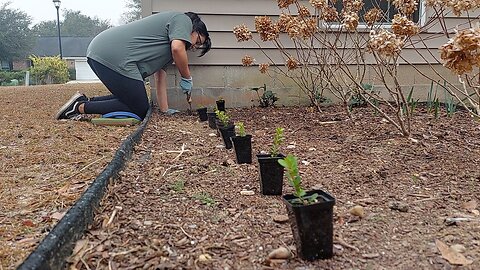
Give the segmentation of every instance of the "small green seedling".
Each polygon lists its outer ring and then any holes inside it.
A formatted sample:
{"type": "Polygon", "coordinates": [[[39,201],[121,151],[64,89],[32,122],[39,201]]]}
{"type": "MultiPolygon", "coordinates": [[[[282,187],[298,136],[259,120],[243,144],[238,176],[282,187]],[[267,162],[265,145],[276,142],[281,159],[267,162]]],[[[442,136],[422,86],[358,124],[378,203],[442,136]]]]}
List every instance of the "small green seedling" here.
{"type": "Polygon", "coordinates": [[[215,111],[217,117],[221,123],[225,126],[227,126],[229,124],[230,118],[227,114],[226,112],[218,110],[215,111]]]}
{"type": "Polygon", "coordinates": [[[208,206],[212,206],[216,203],[214,198],[212,198],[210,194],[206,192],[200,192],[202,193],[198,193],[193,196],[194,199],[198,200],[203,204],[207,205],[208,206]]]}
{"type": "Polygon", "coordinates": [[[174,182],[170,187],[170,189],[178,193],[181,192],[183,192],[185,185],[185,181],[181,180],[178,180],[174,182]]]}
{"type": "Polygon", "coordinates": [[[270,153],[272,157],[277,157],[279,154],[280,148],[280,144],[284,142],[284,138],[283,134],[284,132],[284,128],[276,128],[276,133],[274,137],[273,143],[270,153]]]}
{"type": "Polygon", "coordinates": [[[307,205],[317,202],[318,195],[317,192],[307,197],[305,191],[301,185],[301,178],[299,172],[297,158],[291,154],[286,157],[277,161],[282,166],[287,170],[287,176],[289,183],[293,186],[295,190],[293,194],[297,198],[291,201],[291,203],[307,205]]]}
{"type": "Polygon", "coordinates": [[[258,99],[260,106],[261,107],[265,108],[270,106],[274,106],[274,103],[279,99],[273,91],[269,90],[268,91],[265,83],[263,86],[250,88],[251,90],[256,91],[258,99]],[[261,96],[260,97],[259,90],[262,90],[263,92],[261,96]]]}
{"type": "Polygon", "coordinates": [[[438,119],[439,118],[440,104],[439,100],[437,97],[434,102],[434,115],[435,119],[438,119]]]}
{"type": "Polygon", "coordinates": [[[245,127],[244,126],[243,122],[238,122],[237,124],[236,122],[237,133],[239,137],[245,137],[246,135],[245,127]]]}

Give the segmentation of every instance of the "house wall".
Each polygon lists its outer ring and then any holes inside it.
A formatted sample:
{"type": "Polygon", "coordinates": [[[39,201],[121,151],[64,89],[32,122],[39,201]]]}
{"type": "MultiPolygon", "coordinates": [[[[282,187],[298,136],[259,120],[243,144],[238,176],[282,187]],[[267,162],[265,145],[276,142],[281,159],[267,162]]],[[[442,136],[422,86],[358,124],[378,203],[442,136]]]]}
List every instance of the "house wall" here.
{"type": "MultiPolygon", "coordinates": [[[[279,104],[289,105],[296,104],[308,104],[308,100],[301,92],[298,86],[286,77],[276,74],[270,76],[258,73],[258,66],[246,67],[241,66],[241,58],[245,55],[249,55],[255,58],[256,63],[271,62],[282,65],[284,61],[275,46],[270,43],[261,43],[270,58],[268,58],[260,51],[254,42],[238,42],[232,32],[234,26],[244,23],[254,32],[254,17],[263,15],[276,17],[280,12],[275,1],[267,0],[142,0],[142,13],[143,17],[166,10],[191,11],[198,13],[206,24],[212,40],[212,50],[201,58],[196,57],[194,53],[189,53],[189,61],[194,82],[194,106],[209,105],[213,104],[215,99],[220,96],[224,97],[231,106],[247,106],[252,105],[251,99],[256,99],[256,93],[248,88],[266,84],[268,88],[272,90],[280,96],[279,104]]],[[[432,69],[430,65],[434,66],[436,71],[445,76],[452,81],[456,81],[454,74],[442,67],[438,50],[441,45],[446,43],[449,39],[444,35],[439,33],[441,29],[439,25],[434,25],[421,36],[427,41],[417,43],[415,48],[405,48],[401,54],[406,60],[400,62],[398,78],[406,90],[410,91],[412,85],[415,85],[415,91],[420,96],[426,96],[426,90],[430,89],[431,80],[427,80],[404,61],[416,64],[417,68],[426,74],[439,78],[432,69]]],[[[169,101],[170,106],[182,109],[187,108],[187,103],[178,86],[180,76],[174,67],[168,69],[169,101]]],[[[294,52],[294,45],[286,35],[280,38],[287,52],[294,52]]],[[[367,67],[366,72],[368,81],[375,84],[380,82],[373,69],[367,67]]],[[[453,26],[465,21],[465,18],[448,15],[448,26],[453,26]]],[[[421,11],[422,22],[427,22],[433,11],[429,10],[421,11]]],[[[307,0],[302,0],[303,5],[311,7],[307,0]]],[[[370,56],[366,63],[376,62],[370,56]]],[[[334,96],[326,94],[327,98],[335,100],[334,96]]],[[[346,50],[354,45],[345,44],[346,50]]],[[[368,31],[364,30],[364,35],[368,35],[368,31]]],[[[379,84],[376,89],[382,88],[379,84]]]]}
{"type": "Polygon", "coordinates": [[[29,60],[16,60],[18,61],[13,61],[13,67],[12,69],[16,71],[24,70],[28,69],[31,65],[31,61],[29,60]]]}

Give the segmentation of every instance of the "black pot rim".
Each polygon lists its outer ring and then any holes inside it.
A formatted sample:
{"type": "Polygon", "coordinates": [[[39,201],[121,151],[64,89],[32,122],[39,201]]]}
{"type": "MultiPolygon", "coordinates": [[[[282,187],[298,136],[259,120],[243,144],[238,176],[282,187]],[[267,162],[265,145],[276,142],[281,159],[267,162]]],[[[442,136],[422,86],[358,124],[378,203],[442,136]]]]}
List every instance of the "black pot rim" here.
{"type": "Polygon", "coordinates": [[[252,138],[252,135],[248,134],[244,135],[246,136],[240,136],[236,135],[232,137],[231,136],[232,140],[240,139],[238,140],[240,140],[244,138],[246,139],[251,138],[252,138]]]}
{"type": "Polygon", "coordinates": [[[313,194],[316,193],[321,197],[325,200],[324,201],[318,202],[312,204],[306,205],[296,204],[292,204],[289,200],[297,198],[295,195],[291,194],[286,194],[282,196],[282,200],[287,204],[294,208],[299,207],[306,207],[314,205],[322,204],[326,206],[327,207],[333,207],[333,204],[334,206],[336,201],[335,197],[328,192],[320,189],[315,189],[317,190],[310,190],[306,192],[307,197],[308,196],[313,194]]]}
{"type": "Polygon", "coordinates": [[[287,157],[283,154],[281,153],[280,152],[277,156],[273,157],[269,154],[258,154],[256,155],[258,159],[281,159],[287,157]]]}

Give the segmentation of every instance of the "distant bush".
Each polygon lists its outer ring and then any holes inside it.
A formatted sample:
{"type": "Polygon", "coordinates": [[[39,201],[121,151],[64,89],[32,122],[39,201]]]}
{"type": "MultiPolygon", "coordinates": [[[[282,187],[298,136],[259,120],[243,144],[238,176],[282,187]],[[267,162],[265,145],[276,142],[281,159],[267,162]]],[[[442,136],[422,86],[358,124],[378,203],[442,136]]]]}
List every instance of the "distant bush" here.
{"type": "Polygon", "coordinates": [[[18,81],[18,85],[23,85],[25,80],[25,71],[0,71],[0,85],[2,86],[6,86],[15,85],[15,81],[12,82],[12,80],[16,80],[18,81]]]}
{"type": "Polygon", "coordinates": [[[76,80],[76,69],[74,68],[70,68],[68,69],[69,75],[69,80],[76,80]]]}
{"type": "Polygon", "coordinates": [[[58,56],[54,57],[38,57],[33,55],[30,58],[33,64],[30,70],[33,78],[34,77],[36,81],[36,84],[52,84],[64,83],[68,82],[69,78],[69,70],[66,61],[62,60],[58,56]]]}

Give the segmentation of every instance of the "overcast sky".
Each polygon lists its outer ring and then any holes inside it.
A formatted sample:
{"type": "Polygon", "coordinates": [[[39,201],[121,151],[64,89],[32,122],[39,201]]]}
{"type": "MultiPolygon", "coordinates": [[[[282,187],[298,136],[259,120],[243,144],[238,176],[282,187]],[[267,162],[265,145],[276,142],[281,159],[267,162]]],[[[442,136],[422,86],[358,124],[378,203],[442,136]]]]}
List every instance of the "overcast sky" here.
{"type": "MultiPolygon", "coordinates": [[[[109,20],[111,24],[116,25],[121,24],[120,18],[122,13],[126,10],[126,0],[61,0],[60,11],[60,16],[62,16],[62,9],[68,9],[78,11],[85,15],[92,17],[97,17],[103,20],[109,20]]],[[[56,9],[52,0],[0,0],[0,4],[2,5],[7,2],[12,2],[8,7],[18,9],[28,14],[33,19],[33,25],[41,21],[50,20],[56,20],[56,9]]]]}

